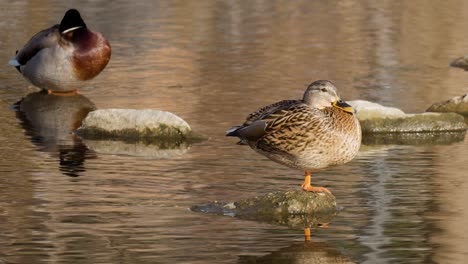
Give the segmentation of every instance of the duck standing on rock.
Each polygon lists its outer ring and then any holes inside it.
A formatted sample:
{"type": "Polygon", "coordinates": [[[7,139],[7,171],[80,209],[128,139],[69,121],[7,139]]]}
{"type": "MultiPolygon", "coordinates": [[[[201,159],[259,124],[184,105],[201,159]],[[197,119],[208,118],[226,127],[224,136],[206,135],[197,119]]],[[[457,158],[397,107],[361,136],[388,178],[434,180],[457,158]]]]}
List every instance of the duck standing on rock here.
{"type": "Polygon", "coordinates": [[[305,92],[302,100],[284,100],[264,107],[248,116],[243,125],[230,128],[225,136],[235,136],[241,139],[240,144],[248,144],[252,149],[274,161],[287,166],[305,171],[305,178],[301,188],[306,191],[331,193],[328,188],[311,186],[311,172],[320,170],[332,165],[344,164],[352,160],[358,152],[361,142],[361,127],[352,107],[340,99],[332,82],[325,80],[318,80],[309,85],[305,92]]]}
{"type": "Polygon", "coordinates": [[[75,9],[70,9],[65,14],[60,24],[55,25],[47,29],[41,31],[34,35],[16,55],[14,59],[10,60],[9,64],[16,67],[19,72],[34,85],[55,94],[76,93],[77,89],[81,88],[87,85],[86,81],[91,79],[98,75],[106,66],[110,60],[111,52],[111,46],[101,33],[89,30],[81,17],[79,12],[75,9]]]}

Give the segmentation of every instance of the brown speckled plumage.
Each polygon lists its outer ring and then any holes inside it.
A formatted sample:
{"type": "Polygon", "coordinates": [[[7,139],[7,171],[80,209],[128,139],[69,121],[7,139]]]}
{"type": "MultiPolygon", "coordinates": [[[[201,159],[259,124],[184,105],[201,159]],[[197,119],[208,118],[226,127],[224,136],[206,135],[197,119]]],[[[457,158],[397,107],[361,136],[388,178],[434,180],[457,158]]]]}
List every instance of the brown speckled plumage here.
{"type": "Polygon", "coordinates": [[[358,152],[361,141],[361,131],[359,123],[351,107],[340,100],[336,93],[336,89],[330,81],[316,81],[309,86],[304,95],[303,100],[284,100],[265,107],[249,115],[243,125],[234,127],[228,130],[227,136],[236,136],[240,138],[242,143],[246,143],[253,149],[274,161],[293,168],[301,169],[307,172],[323,169],[329,166],[341,164],[351,161],[358,152]]]}

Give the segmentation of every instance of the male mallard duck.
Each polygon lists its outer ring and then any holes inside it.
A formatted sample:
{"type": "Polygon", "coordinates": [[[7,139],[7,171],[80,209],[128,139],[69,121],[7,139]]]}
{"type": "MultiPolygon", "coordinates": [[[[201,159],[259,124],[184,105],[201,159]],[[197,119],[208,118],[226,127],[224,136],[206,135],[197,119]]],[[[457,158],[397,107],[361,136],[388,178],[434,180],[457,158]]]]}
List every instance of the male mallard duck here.
{"type": "Polygon", "coordinates": [[[241,139],[240,144],[246,143],[254,150],[274,161],[290,167],[305,170],[305,177],[302,187],[305,191],[320,192],[331,192],[323,187],[311,187],[311,171],[316,171],[332,165],[344,164],[352,160],[358,152],[361,142],[361,127],[352,107],[340,99],[337,94],[336,87],[328,80],[318,80],[309,85],[305,92],[302,100],[284,100],[265,107],[249,115],[243,125],[230,128],[225,136],[235,136],[241,139]]]}
{"type": "Polygon", "coordinates": [[[103,37],[101,33],[89,30],[77,10],[71,8],[65,14],[60,24],[51,27],[41,31],[34,35],[16,55],[9,63],[17,68],[22,74],[27,79],[34,85],[40,88],[59,93],[75,91],[80,88],[86,85],[85,81],[92,79],[102,71],[110,60],[111,52],[111,48],[107,40],[103,37]]]}

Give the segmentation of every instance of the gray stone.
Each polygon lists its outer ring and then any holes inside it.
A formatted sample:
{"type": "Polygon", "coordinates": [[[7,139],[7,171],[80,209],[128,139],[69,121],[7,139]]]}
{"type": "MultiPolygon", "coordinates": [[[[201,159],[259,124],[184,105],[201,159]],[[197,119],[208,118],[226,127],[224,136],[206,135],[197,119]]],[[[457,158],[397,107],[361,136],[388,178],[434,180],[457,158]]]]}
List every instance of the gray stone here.
{"type": "Polygon", "coordinates": [[[383,106],[377,103],[367,101],[363,100],[357,100],[353,101],[347,101],[354,109],[359,120],[375,119],[380,118],[398,118],[405,117],[406,114],[401,110],[397,108],[383,106]]]}
{"type": "Polygon", "coordinates": [[[306,192],[302,190],[297,191],[275,192],[250,198],[241,199],[235,202],[214,202],[203,205],[195,206],[191,208],[194,211],[234,216],[242,219],[260,221],[275,224],[288,226],[292,228],[303,228],[312,227],[330,222],[336,214],[336,198],[331,194],[306,192]]]}
{"type": "MultiPolygon", "coordinates": [[[[364,136],[362,140],[362,145],[448,145],[457,142],[463,142],[465,137],[466,131],[454,131],[452,132],[422,132],[400,133],[369,133],[364,136]]],[[[359,150],[362,151],[363,147],[359,150]]]]}
{"type": "Polygon", "coordinates": [[[463,95],[455,97],[445,101],[435,103],[429,107],[426,111],[429,112],[452,112],[461,114],[465,116],[465,118],[468,117],[468,94],[463,95]]]}
{"type": "Polygon", "coordinates": [[[359,100],[347,102],[355,108],[357,116],[360,122],[362,129],[364,135],[371,133],[401,133],[424,132],[436,132],[459,131],[466,131],[466,125],[463,116],[453,113],[432,113],[406,114],[401,110],[391,107],[387,107],[374,103],[359,100]]]}
{"type": "Polygon", "coordinates": [[[117,109],[103,109],[90,112],[87,117],[83,120],[82,125],[77,131],[78,135],[85,138],[92,139],[136,139],[134,140],[145,139],[175,140],[177,141],[184,140],[190,137],[191,128],[185,121],[176,115],[169,112],[154,110],[117,109]]]}
{"type": "Polygon", "coordinates": [[[362,120],[361,123],[363,134],[370,133],[399,133],[422,132],[436,132],[459,131],[466,131],[466,125],[463,116],[453,113],[423,113],[421,114],[408,114],[404,117],[400,118],[381,118],[362,120]]]}

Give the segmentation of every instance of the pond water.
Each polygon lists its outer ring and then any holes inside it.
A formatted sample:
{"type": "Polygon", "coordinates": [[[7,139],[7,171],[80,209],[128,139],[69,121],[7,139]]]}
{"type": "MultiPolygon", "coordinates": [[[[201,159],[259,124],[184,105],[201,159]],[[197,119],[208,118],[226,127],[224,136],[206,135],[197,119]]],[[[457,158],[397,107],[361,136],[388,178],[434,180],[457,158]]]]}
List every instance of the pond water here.
{"type": "Polygon", "coordinates": [[[468,14],[466,1],[254,1],[5,1],[1,1],[0,100],[0,263],[464,263],[468,254],[468,140],[462,136],[451,143],[437,141],[421,144],[363,145],[359,155],[350,163],[328,169],[313,176],[314,183],[328,187],[334,194],[341,210],[326,228],[314,228],[310,242],[304,242],[302,229],[191,211],[191,206],[212,201],[230,201],[275,191],[299,188],[304,173],[277,164],[223,136],[227,128],[240,123],[247,114],[264,105],[283,99],[299,98],[309,82],[319,79],[332,79],[345,100],[364,99],[400,108],[407,112],[423,112],[431,103],[467,93],[468,73],[448,66],[450,61],[468,52],[468,37],[464,21],[468,14]],[[78,8],[89,27],[103,33],[110,41],[113,51],[109,66],[76,99],[50,100],[42,97],[7,62],[34,33],[59,21],[69,7],[78,8]],[[94,108],[116,108],[159,109],[175,113],[187,121],[196,132],[210,138],[203,142],[176,146],[84,141],[67,133],[75,125],[76,113],[85,113],[94,108]],[[26,96],[37,98],[27,115],[15,111],[14,103],[26,96]]]}

